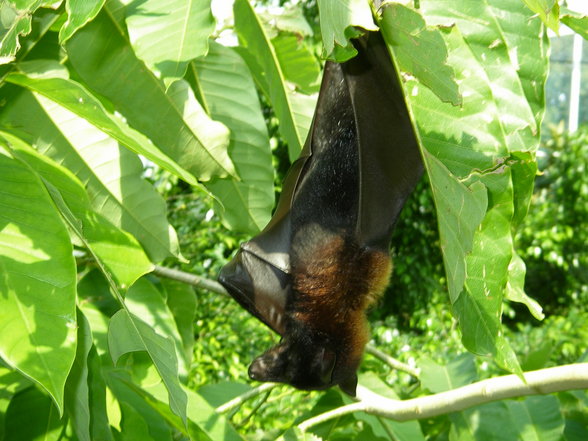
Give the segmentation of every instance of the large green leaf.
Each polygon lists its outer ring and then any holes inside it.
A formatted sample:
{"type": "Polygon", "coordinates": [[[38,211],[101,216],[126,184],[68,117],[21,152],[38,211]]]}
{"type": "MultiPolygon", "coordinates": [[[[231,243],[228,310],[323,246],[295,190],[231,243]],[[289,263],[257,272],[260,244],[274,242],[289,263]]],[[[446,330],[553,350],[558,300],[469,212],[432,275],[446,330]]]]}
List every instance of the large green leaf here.
{"type": "Polygon", "coordinates": [[[278,118],[282,135],[288,143],[289,156],[291,161],[297,158],[301,150],[306,135],[298,126],[294,113],[292,101],[276,52],[264,28],[248,0],[235,0],[234,8],[235,25],[240,41],[244,47],[248,49],[249,55],[256,63],[250,63],[248,59],[248,64],[258,83],[267,87],[262,87],[270,100],[278,118]]]}
{"type": "MultiPolygon", "coordinates": [[[[112,414],[109,414],[111,425],[116,426],[121,417],[121,406],[129,406],[136,410],[144,419],[148,426],[150,435],[158,441],[172,441],[172,428],[167,423],[164,417],[151,407],[144,398],[145,391],[133,384],[127,372],[121,371],[120,369],[110,370],[105,370],[105,376],[109,390],[111,390],[115,398],[112,414]]],[[[178,422],[180,432],[185,429],[179,417],[174,415],[178,422]]],[[[173,415],[167,405],[167,413],[173,415]]],[[[167,394],[164,387],[163,395],[167,394]]]]}
{"type": "Polygon", "coordinates": [[[31,166],[44,180],[46,186],[51,185],[59,192],[59,198],[63,198],[64,208],[54,198],[54,202],[64,217],[72,216],[75,223],[79,223],[80,227],[79,231],[83,239],[87,241],[92,252],[96,254],[106,266],[120,286],[124,288],[132,285],[138,277],[152,270],[152,265],[139,244],[134,237],[112,225],[109,221],[91,210],[89,198],[81,182],[69,171],[46,157],[41,155],[21,140],[7,133],[0,132],[0,136],[9,141],[19,159],[31,166]]]}
{"type": "Polygon", "coordinates": [[[48,396],[40,392],[37,388],[31,387],[15,395],[12,400],[7,410],[5,432],[3,441],[22,441],[35,440],[57,441],[62,439],[61,435],[64,428],[64,421],[62,421],[58,411],[48,396]]]}
{"type": "Polygon", "coordinates": [[[281,34],[271,39],[271,42],[276,52],[276,54],[286,80],[296,85],[296,87],[306,94],[310,94],[318,92],[320,84],[321,71],[321,67],[318,61],[309,47],[295,35],[281,34]]]}
{"type": "Polygon", "coordinates": [[[562,8],[562,12],[561,21],[585,39],[588,40],[588,15],[579,13],[575,11],[570,10],[567,8],[562,8]]]}
{"type": "Polygon", "coordinates": [[[453,424],[450,430],[449,437],[450,441],[506,441],[519,440],[518,434],[515,428],[508,409],[505,402],[495,402],[457,413],[451,414],[450,418],[453,424]]]}
{"type": "Polygon", "coordinates": [[[152,441],[157,441],[150,435],[148,425],[144,417],[136,410],[131,406],[123,402],[121,406],[122,419],[121,424],[121,435],[119,439],[122,441],[133,441],[137,440],[152,441]]]}
{"type": "Polygon", "coordinates": [[[39,152],[46,155],[67,168],[78,177],[87,188],[93,209],[115,225],[133,234],[144,247],[152,261],[157,262],[170,255],[179,255],[176,233],[167,223],[165,203],[149,184],[142,179],[143,166],[136,155],[121,147],[113,140],[81,118],[76,116],[64,108],[41,96],[24,92],[11,99],[7,107],[0,115],[0,124],[12,132],[16,132],[39,152]]]}
{"type": "Polygon", "coordinates": [[[59,39],[62,44],[70,38],[76,31],[94,18],[98,13],[104,4],[106,0],[66,0],[67,21],[63,25],[59,33],[59,39]]]}
{"type": "Polygon", "coordinates": [[[466,276],[466,266],[465,257],[471,252],[474,235],[485,214],[488,201],[485,187],[479,183],[475,183],[468,187],[461,182],[449,172],[442,162],[425,150],[424,157],[431,181],[437,211],[443,214],[439,216],[439,224],[441,247],[443,251],[443,258],[448,278],[449,295],[452,302],[456,301],[462,291],[466,276]]]}
{"type": "MultiPolygon", "coordinates": [[[[429,24],[452,27],[442,33],[448,49],[448,65],[453,68],[463,99],[463,106],[458,108],[442,102],[432,93],[414,80],[409,80],[406,85],[408,99],[418,125],[418,132],[424,148],[425,162],[430,177],[439,214],[441,238],[451,297],[462,331],[464,343],[473,352],[493,355],[499,363],[511,370],[520,373],[516,358],[499,331],[503,297],[508,283],[519,289],[521,278],[508,268],[513,256],[513,231],[526,211],[533,182],[530,166],[539,141],[539,124],[542,114],[544,78],[546,74],[545,43],[541,36],[541,24],[521,2],[496,1],[462,2],[455,0],[421,1],[421,6],[429,24]],[[443,211],[441,201],[445,197],[446,179],[443,175],[449,172],[468,188],[485,188],[488,194],[486,213],[481,224],[479,217],[463,217],[459,210],[443,211]],[[446,239],[465,230],[467,240],[451,241],[446,239]],[[433,157],[447,169],[432,170],[433,157]]],[[[397,26],[385,12],[382,27],[397,26]]],[[[396,53],[398,47],[387,41],[392,52],[396,53]]]]}
{"type": "Polygon", "coordinates": [[[82,313],[78,310],[77,314],[78,332],[78,343],[76,357],[66,384],[65,391],[65,407],[70,418],[72,426],[77,437],[81,441],[92,441],[90,430],[91,417],[90,410],[90,394],[88,380],[89,373],[88,366],[88,359],[89,353],[92,347],[92,337],[89,323],[82,313]]]}
{"type": "Polygon", "coordinates": [[[11,400],[16,393],[30,387],[32,383],[17,371],[4,367],[4,363],[0,363],[0,440],[4,440],[6,411],[9,405],[11,400]]]}
{"type": "Polygon", "coordinates": [[[537,13],[543,22],[554,31],[558,34],[559,28],[559,4],[557,0],[522,0],[533,12],[537,13]]]}
{"type": "Polygon", "coordinates": [[[0,357],[10,365],[37,382],[50,393],[62,413],[65,381],[75,358],[76,346],[75,288],[76,284],[76,271],[72,247],[66,227],[55,208],[40,179],[31,169],[10,155],[0,143],[0,205],[2,209],[0,220],[0,311],[0,357]]]}
{"type": "Polygon", "coordinates": [[[229,153],[240,177],[239,181],[231,178],[217,179],[207,183],[207,188],[222,202],[217,207],[225,224],[231,229],[245,231],[253,234],[259,231],[268,223],[274,203],[273,180],[273,168],[268,135],[253,81],[245,63],[235,51],[211,41],[209,55],[194,62],[196,79],[204,102],[211,116],[231,129],[231,143],[229,147],[229,153]]]}
{"type": "Polygon", "coordinates": [[[330,55],[337,45],[344,48],[351,49],[350,54],[356,53],[348,39],[348,35],[346,31],[353,26],[357,26],[367,30],[377,30],[373,20],[371,11],[368,2],[363,0],[318,0],[321,31],[325,54],[330,55]]]}
{"type": "Polygon", "coordinates": [[[553,396],[532,396],[520,401],[509,400],[501,402],[490,403],[457,413],[451,414],[452,427],[450,433],[449,439],[453,441],[509,441],[513,440],[530,441],[553,441],[562,439],[564,428],[564,422],[560,412],[558,400],[553,396]]]}
{"type": "Polygon", "coordinates": [[[102,104],[80,84],[66,78],[49,77],[52,63],[43,63],[36,62],[20,65],[30,69],[33,64],[38,72],[34,72],[35,77],[31,77],[31,72],[27,74],[19,73],[10,74],[5,80],[22,86],[32,91],[37,92],[79,116],[121,143],[136,153],[144,156],[163,168],[193,185],[198,185],[195,178],[155,146],[142,134],[132,129],[121,120],[108,113],[102,104]],[[43,73],[43,77],[37,77],[39,71],[43,73]]]}
{"type": "Polygon", "coordinates": [[[182,341],[173,316],[167,305],[163,296],[147,279],[143,278],[135,283],[125,295],[125,303],[130,312],[135,316],[140,317],[146,323],[156,332],[172,341],[174,345],[178,362],[178,371],[181,379],[187,377],[189,367],[185,352],[183,348],[182,341]]]}
{"type": "Polygon", "coordinates": [[[126,9],[126,22],[130,39],[136,54],[142,60],[153,70],[165,78],[169,83],[184,76],[189,61],[195,58],[206,54],[208,47],[208,39],[215,27],[215,22],[211,12],[210,1],[196,0],[134,0],[129,3],[126,9]]]}
{"type": "Polygon", "coordinates": [[[139,351],[146,351],[160,375],[168,393],[169,405],[174,414],[181,418],[186,426],[186,418],[187,398],[186,393],[181,387],[178,377],[178,364],[174,344],[170,338],[161,336],[149,325],[126,310],[120,310],[111,318],[108,335],[110,352],[114,363],[124,354],[139,351]]]}
{"type": "Polygon", "coordinates": [[[518,430],[520,435],[518,439],[522,441],[561,441],[564,430],[564,421],[562,416],[558,399],[552,395],[530,396],[521,401],[508,400],[506,403],[510,412],[514,425],[518,430]]]}
{"type": "Polygon", "coordinates": [[[20,48],[20,43],[19,38],[25,36],[31,32],[31,22],[33,13],[46,2],[43,0],[5,0],[0,3],[0,64],[4,64],[13,61],[17,52],[20,48]]]}
{"type": "Polygon", "coordinates": [[[436,363],[428,357],[419,360],[418,365],[421,370],[419,378],[421,379],[423,387],[428,389],[434,393],[438,393],[465,386],[474,382],[478,377],[474,361],[474,357],[468,353],[464,353],[457,357],[448,364],[443,366],[436,363]]]}
{"type": "Polygon", "coordinates": [[[136,56],[126,36],[113,17],[108,3],[94,20],[82,28],[67,42],[66,47],[70,62],[88,87],[93,91],[109,99],[117,111],[125,117],[130,125],[145,135],[168,156],[200,180],[206,181],[215,176],[235,175],[235,171],[226,151],[229,140],[229,131],[220,124],[206,118],[204,114],[197,120],[198,124],[194,125],[194,119],[186,120],[184,113],[200,105],[187,93],[180,94],[176,91],[174,100],[168,95],[162,82],[154,76],[136,56]]]}
{"type": "Polygon", "coordinates": [[[383,26],[382,31],[388,34],[386,40],[396,47],[395,54],[397,58],[397,62],[401,70],[414,76],[424,85],[428,87],[443,101],[457,105],[461,105],[461,97],[459,93],[458,86],[455,81],[453,69],[446,64],[447,54],[447,49],[440,30],[433,28],[427,28],[424,19],[415,11],[400,4],[392,4],[384,9],[384,16],[391,15],[384,23],[395,23],[395,26],[383,26]]]}
{"type": "Polygon", "coordinates": [[[194,322],[196,317],[197,305],[196,298],[193,287],[181,282],[176,281],[169,279],[162,279],[161,282],[166,294],[166,302],[168,307],[172,314],[182,341],[186,360],[189,365],[193,356],[193,349],[195,341],[194,330],[194,322]]]}
{"type": "MultiPolygon", "coordinates": [[[[227,441],[238,441],[243,439],[232,426],[223,415],[218,414],[212,406],[199,394],[189,389],[185,389],[188,399],[188,406],[187,410],[188,420],[188,433],[191,439],[198,439],[214,441],[220,440],[227,441]]],[[[172,424],[179,430],[184,430],[179,425],[178,419],[169,413],[165,398],[165,391],[159,384],[152,387],[137,391],[143,395],[148,403],[156,409],[172,424]]]]}

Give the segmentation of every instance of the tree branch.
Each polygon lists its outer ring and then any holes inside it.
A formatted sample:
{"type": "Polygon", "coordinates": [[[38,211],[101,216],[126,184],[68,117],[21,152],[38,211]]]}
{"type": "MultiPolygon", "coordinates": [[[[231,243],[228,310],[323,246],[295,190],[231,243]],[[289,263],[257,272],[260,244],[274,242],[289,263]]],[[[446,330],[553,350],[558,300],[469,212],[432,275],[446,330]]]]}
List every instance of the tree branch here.
{"type": "Polygon", "coordinates": [[[216,408],[216,412],[220,414],[225,413],[229,411],[238,406],[249,399],[261,394],[266,391],[270,390],[277,386],[277,383],[265,383],[261,385],[246,392],[227,402],[216,408]]]}
{"type": "Polygon", "coordinates": [[[219,282],[202,277],[182,271],[156,265],[155,264],[153,273],[159,276],[182,282],[196,287],[205,289],[221,295],[228,295],[228,294],[224,287],[219,282]]]}
{"type": "Polygon", "coordinates": [[[405,372],[409,374],[414,377],[419,378],[419,373],[418,369],[412,367],[392,357],[373,346],[368,344],[366,347],[366,352],[372,355],[381,360],[387,364],[394,369],[400,370],[405,372]]]}
{"type": "Polygon", "coordinates": [[[561,366],[524,373],[526,384],[516,375],[508,375],[485,380],[452,390],[431,395],[403,401],[386,398],[360,386],[358,390],[359,402],[344,406],[314,417],[305,421],[298,426],[303,431],[322,422],[350,413],[359,411],[400,421],[404,421],[427,418],[463,410],[472,407],[494,401],[530,395],[545,394],[567,390],[582,389],[588,389],[588,363],[581,363],[561,366]]]}

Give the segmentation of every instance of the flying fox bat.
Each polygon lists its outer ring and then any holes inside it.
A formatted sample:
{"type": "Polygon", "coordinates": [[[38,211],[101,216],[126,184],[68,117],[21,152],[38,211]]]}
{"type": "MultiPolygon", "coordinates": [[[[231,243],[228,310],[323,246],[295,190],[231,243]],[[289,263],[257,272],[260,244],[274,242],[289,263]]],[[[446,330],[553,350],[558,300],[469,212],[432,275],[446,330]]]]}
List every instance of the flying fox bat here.
{"type": "Polygon", "coordinates": [[[359,54],[343,64],[327,61],[311,128],[303,150],[287,174],[277,208],[270,222],[259,235],[242,244],[236,256],[221,270],[219,281],[244,308],[282,336],[281,342],[257,358],[249,367],[249,376],[254,380],[283,382],[304,390],[324,389],[336,385],[354,397],[357,383],[357,371],[369,335],[365,312],[387,285],[391,270],[389,250],[391,234],[404,203],[422,174],[423,166],[418,145],[405,102],[401,84],[381,35],[371,32],[353,42],[359,54]]]}

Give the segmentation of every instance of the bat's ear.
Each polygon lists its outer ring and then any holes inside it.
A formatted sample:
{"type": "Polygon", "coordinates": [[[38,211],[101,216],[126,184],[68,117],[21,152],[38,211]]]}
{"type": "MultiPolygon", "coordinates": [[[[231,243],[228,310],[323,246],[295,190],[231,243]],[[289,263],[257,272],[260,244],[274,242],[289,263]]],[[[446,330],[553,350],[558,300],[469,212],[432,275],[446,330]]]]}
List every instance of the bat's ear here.
{"type": "Polygon", "coordinates": [[[351,396],[354,397],[356,396],[356,390],[358,382],[358,378],[355,372],[341,382],[339,383],[339,387],[340,387],[342,391],[351,396]]]}
{"type": "Polygon", "coordinates": [[[331,384],[333,371],[335,367],[336,361],[336,353],[325,348],[322,348],[319,361],[320,365],[320,378],[322,382],[326,384],[331,384]]]}

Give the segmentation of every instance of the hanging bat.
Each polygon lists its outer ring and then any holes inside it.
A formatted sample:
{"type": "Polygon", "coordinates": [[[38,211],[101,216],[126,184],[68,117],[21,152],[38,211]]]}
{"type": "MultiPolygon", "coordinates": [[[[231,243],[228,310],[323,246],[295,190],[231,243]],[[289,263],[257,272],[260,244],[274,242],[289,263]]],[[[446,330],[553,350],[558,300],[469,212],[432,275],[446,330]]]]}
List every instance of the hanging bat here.
{"type": "Polygon", "coordinates": [[[354,397],[357,383],[357,371],[369,334],[365,313],[387,286],[391,270],[389,251],[391,233],[402,208],[421,175],[423,168],[418,145],[404,99],[401,85],[381,35],[371,32],[354,42],[358,55],[342,64],[327,61],[311,128],[300,157],[289,170],[277,208],[270,222],[260,234],[242,245],[235,258],[221,270],[219,280],[242,306],[283,337],[279,343],[257,358],[249,367],[249,376],[254,380],[283,382],[304,390],[324,389],[336,385],[354,397]]]}

